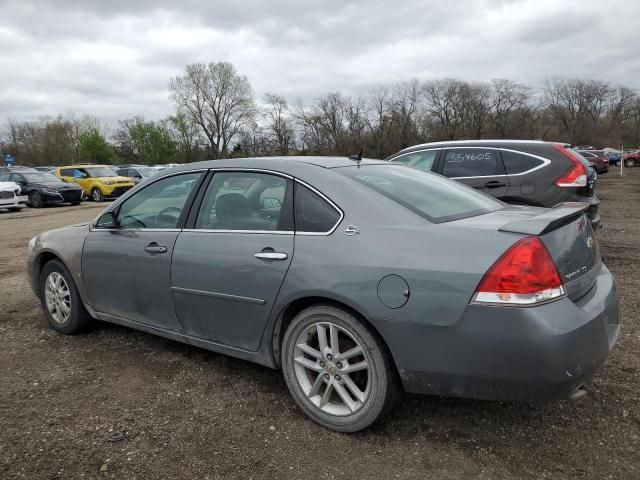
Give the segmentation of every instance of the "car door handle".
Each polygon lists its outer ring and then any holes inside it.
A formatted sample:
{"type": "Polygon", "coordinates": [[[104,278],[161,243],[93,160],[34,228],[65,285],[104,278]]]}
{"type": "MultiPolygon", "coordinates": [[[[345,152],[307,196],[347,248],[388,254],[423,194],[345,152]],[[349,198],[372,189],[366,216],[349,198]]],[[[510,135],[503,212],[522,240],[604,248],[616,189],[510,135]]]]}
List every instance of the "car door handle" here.
{"type": "Polygon", "coordinates": [[[167,248],[163,246],[159,246],[157,243],[153,242],[145,247],[144,246],[144,251],[148,253],[165,253],[167,252],[167,248]]]}
{"type": "Polygon", "coordinates": [[[495,181],[490,181],[484,184],[486,185],[483,185],[487,188],[495,188],[502,187],[506,186],[506,183],[501,181],[497,181],[493,180],[495,181]]]}
{"type": "Polygon", "coordinates": [[[256,258],[268,260],[285,260],[289,257],[286,253],[263,251],[264,252],[255,253],[254,255],[256,258]]]}

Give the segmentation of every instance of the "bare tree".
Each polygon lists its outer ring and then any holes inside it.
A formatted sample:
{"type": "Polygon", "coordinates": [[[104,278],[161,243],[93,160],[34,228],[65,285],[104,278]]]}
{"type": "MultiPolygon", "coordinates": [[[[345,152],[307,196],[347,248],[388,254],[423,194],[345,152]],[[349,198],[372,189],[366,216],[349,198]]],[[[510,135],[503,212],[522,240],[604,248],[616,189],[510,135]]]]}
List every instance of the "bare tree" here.
{"type": "Polygon", "coordinates": [[[529,88],[510,80],[504,79],[493,79],[491,82],[491,92],[489,118],[493,125],[498,138],[513,138],[515,134],[523,129],[526,124],[529,113],[528,103],[529,95],[529,88]]]}
{"type": "Polygon", "coordinates": [[[239,75],[232,64],[227,62],[187,65],[184,75],[173,78],[169,81],[170,97],[179,111],[185,113],[201,128],[209,143],[210,153],[214,158],[220,158],[228,154],[229,148],[242,129],[253,121],[256,109],[253,96],[253,90],[247,77],[239,75]]]}
{"type": "Polygon", "coordinates": [[[265,94],[265,107],[264,112],[268,122],[266,126],[267,134],[272,147],[270,150],[278,155],[288,155],[290,150],[294,145],[295,130],[294,129],[292,117],[289,111],[288,103],[285,98],[274,94],[265,94]]]}

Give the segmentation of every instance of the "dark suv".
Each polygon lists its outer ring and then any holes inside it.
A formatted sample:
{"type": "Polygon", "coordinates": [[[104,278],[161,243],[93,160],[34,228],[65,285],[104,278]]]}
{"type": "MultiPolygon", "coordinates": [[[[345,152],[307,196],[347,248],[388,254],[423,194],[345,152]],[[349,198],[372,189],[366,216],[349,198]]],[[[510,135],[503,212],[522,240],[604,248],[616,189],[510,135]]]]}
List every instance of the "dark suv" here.
{"type": "Polygon", "coordinates": [[[565,143],[534,141],[497,140],[471,140],[430,143],[409,147],[387,158],[388,161],[399,162],[418,168],[435,172],[460,181],[507,203],[551,207],[563,202],[576,201],[590,204],[587,213],[595,230],[600,224],[600,216],[598,212],[599,199],[595,194],[596,173],[587,160],[565,143]]]}

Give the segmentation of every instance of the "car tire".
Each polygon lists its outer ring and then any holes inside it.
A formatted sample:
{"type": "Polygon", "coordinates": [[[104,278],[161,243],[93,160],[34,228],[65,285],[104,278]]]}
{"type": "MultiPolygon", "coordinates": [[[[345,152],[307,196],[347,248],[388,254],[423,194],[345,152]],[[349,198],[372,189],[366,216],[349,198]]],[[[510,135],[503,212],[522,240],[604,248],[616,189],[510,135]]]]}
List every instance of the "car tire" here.
{"type": "Polygon", "coordinates": [[[45,316],[50,326],[58,332],[66,334],[74,334],[82,332],[89,328],[93,321],[83,304],[71,275],[64,265],[59,260],[51,260],[44,266],[40,275],[39,294],[45,316]]]}
{"type": "Polygon", "coordinates": [[[28,194],[29,203],[32,208],[41,208],[42,206],[42,199],[40,194],[36,191],[33,191],[28,194]]]}
{"type": "Polygon", "coordinates": [[[289,390],[295,402],[308,417],[325,428],[340,432],[355,432],[365,429],[381,419],[391,409],[399,393],[397,374],[383,343],[360,319],[345,310],[329,305],[317,305],[308,308],[296,315],[285,332],[281,357],[284,377],[289,390]],[[320,343],[321,331],[327,341],[323,349],[320,343]]]}
{"type": "Polygon", "coordinates": [[[625,160],[625,167],[632,168],[630,167],[635,167],[636,164],[634,159],[629,159],[625,160]]]}
{"type": "Polygon", "coordinates": [[[104,200],[104,196],[102,192],[99,188],[95,187],[91,190],[91,199],[95,202],[103,202],[104,200]]]}

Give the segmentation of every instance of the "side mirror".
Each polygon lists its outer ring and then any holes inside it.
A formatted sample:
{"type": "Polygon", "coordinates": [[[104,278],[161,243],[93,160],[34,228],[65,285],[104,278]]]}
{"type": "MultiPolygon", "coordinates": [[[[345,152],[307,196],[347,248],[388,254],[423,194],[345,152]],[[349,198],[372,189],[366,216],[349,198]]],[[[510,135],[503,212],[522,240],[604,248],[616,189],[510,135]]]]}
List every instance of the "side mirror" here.
{"type": "Polygon", "coordinates": [[[112,212],[104,212],[98,219],[95,225],[95,228],[102,229],[112,229],[117,228],[117,222],[115,214],[112,212]]]}

